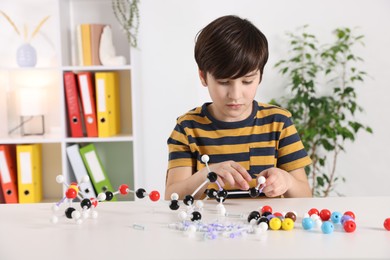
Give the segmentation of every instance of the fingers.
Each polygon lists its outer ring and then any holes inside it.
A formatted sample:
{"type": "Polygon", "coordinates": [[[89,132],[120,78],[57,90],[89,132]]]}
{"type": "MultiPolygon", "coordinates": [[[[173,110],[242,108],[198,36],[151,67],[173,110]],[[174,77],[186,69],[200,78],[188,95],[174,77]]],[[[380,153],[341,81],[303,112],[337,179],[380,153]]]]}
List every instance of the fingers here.
{"type": "MultiPolygon", "coordinates": [[[[219,177],[220,180],[229,184],[233,187],[235,186],[241,189],[245,190],[249,189],[249,186],[248,181],[250,181],[253,179],[251,177],[244,167],[243,167],[239,164],[233,161],[229,161],[214,165],[213,164],[214,168],[213,171],[215,171],[219,177]]],[[[225,184],[219,183],[223,186],[225,184]]]]}
{"type": "Polygon", "coordinates": [[[264,189],[262,190],[264,194],[268,197],[274,197],[283,195],[288,189],[288,182],[289,184],[288,178],[288,174],[284,174],[288,172],[286,172],[280,169],[276,168],[270,168],[261,172],[260,175],[265,177],[266,179],[266,183],[264,189]]]}

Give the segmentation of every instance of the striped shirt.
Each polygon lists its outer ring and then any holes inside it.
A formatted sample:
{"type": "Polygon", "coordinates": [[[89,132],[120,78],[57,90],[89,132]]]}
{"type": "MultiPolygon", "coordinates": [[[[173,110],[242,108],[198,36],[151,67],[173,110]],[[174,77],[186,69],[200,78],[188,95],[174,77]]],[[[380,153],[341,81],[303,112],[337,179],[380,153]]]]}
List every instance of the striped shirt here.
{"type": "MultiPolygon", "coordinates": [[[[252,114],[246,119],[236,122],[225,122],[217,120],[208,112],[207,106],[212,103],[207,103],[188,112],[177,119],[177,123],[168,140],[169,156],[168,169],[176,167],[190,167],[194,168],[194,173],[203,168],[205,164],[201,161],[201,156],[206,154],[210,157],[209,164],[217,163],[232,160],[242,165],[254,179],[250,184],[251,187],[255,186],[257,174],[270,167],[277,167],[289,172],[309,165],[311,161],[291,120],[291,113],[278,107],[254,101],[252,114]]],[[[228,190],[233,188],[225,186],[224,188],[228,190]]]]}

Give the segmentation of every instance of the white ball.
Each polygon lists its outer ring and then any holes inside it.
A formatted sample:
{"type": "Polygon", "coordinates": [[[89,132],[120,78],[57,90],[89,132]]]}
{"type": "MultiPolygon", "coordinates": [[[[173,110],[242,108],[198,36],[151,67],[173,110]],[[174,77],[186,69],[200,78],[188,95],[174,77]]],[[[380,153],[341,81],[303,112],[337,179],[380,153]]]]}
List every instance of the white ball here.
{"type": "Polygon", "coordinates": [[[105,201],[106,199],[106,194],[104,193],[99,193],[98,196],[98,201],[105,201]]]}
{"type": "Polygon", "coordinates": [[[259,184],[264,184],[266,181],[265,177],[263,176],[259,176],[258,181],[259,184]]]}
{"type": "Polygon", "coordinates": [[[52,207],[52,211],[55,212],[59,211],[59,206],[56,204],[55,203],[52,207]]]}
{"type": "Polygon", "coordinates": [[[71,215],[72,217],[72,219],[76,219],[76,220],[80,218],[81,216],[80,212],[76,210],[74,211],[73,211],[71,215]]]}
{"type": "Polygon", "coordinates": [[[179,195],[176,193],[172,193],[171,196],[171,200],[178,200],[179,199],[179,195]]]}
{"type": "Polygon", "coordinates": [[[64,182],[64,176],[62,175],[58,175],[56,178],[56,182],[60,184],[64,182]]]}
{"type": "Polygon", "coordinates": [[[209,161],[209,156],[205,154],[206,155],[202,155],[201,159],[203,163],[208,163],[209,161]]]}
{"type": "Polygon", "coordinates": [[[201,209],[201,207],[202,209],[204,205],[203,201],[199,200],[196,201],[196,206],[201,209]]]}
{"type": "Polygon", "coordinates": [[[258,226],[259,229],[263,231],[263,232],[268,230],[268,224],[265,222],[260,222],[258,226]]]}
{"type": "Polygon", "coordinates": [[[178,216],[180,220],[185,220],[187,217],[187,213],[184,211],[180,211],[182,212],[179,212],[178,216]]]}
{"type": "Polygon", "coordinates": [[[222,216],[225,216],[226,212],[226,209],[222,203],[218,203],[220,204],[216,204],[218,205],[216,206],[218,214],[222,216]]]}
{"type": "Polygon", "coordinates": [[[86,175],[82,177],[81,182],[82,183],[88,183],[90,179],[89,180],[89,176],[86,175]]]}

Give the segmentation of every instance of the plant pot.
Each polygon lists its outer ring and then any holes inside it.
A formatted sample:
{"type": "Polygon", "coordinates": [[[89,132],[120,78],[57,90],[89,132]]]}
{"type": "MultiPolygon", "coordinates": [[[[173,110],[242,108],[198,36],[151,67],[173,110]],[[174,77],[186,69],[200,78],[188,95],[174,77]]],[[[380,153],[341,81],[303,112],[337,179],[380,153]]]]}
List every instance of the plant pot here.
{"type": "Polygon", "coordinates": [[[37,61],[37,54],[35,49],[31,44],[27,43],[26,43],[22,45],[17,49],[17,62],[18,66],[23,67],[33,67],[36,65],[37,61]]]}

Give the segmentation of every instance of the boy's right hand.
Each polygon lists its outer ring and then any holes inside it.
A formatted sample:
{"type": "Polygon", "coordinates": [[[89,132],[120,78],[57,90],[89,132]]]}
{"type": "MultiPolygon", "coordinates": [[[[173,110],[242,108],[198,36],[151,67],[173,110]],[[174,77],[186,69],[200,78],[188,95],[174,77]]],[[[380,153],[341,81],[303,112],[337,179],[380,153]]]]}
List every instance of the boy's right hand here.
{"type": "Polygon", "coordinates": [[[215,172],[218,176],[218,181],[221,186],[225,186],[225,183],[227,183],[233,187],[236,187],[242,190],[248,190],[249,186],[248,182],[252,181],[252,178],[245,168],[238,163],[234,161],[226,161],[219,163],[215,164],[211,164],[209,167],[211,171],[215,172]]]}

